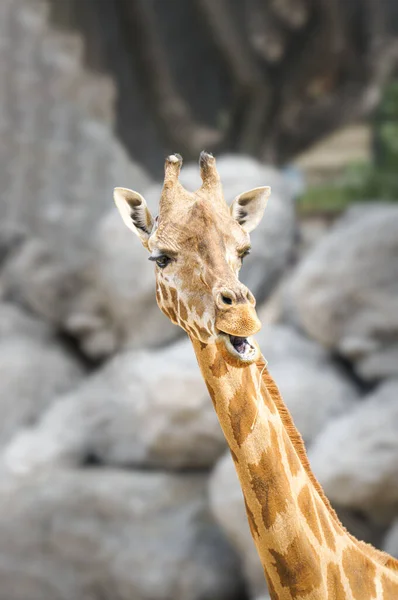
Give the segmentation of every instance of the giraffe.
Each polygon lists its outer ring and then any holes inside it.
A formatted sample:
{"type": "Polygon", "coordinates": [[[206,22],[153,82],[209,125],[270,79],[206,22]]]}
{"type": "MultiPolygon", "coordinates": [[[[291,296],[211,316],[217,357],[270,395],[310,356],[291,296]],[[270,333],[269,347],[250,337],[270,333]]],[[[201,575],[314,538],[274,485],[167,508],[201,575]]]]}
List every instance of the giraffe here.
{"type": "Polygon", "coordinates": [[[267,368],[266,363],[254,338],[261,325],[256,313],[254,296],[238,279],[242,260],[250,251],[250,233],[261,220],[270,192],[270,187],[259,187],[239,195],[229,207],[225,202],[215,159],[211,154],[202,151],[199,161],[202,186],[193,194],[184,189],[179,180],[182,158],[177,154],[167,157],[158,217],[153,218],[143,197],[137,192],[124,188],[115,188],[114,199],[125,223],[141,240],[156,265],[156,296],[159,307],[171,320],[187,332],[232,456],[242,489],[250,530],[261,561],[272,600],[398,600],[398,560],[356,539],[345,530],[311,470],[302,440],[267,368]]]}

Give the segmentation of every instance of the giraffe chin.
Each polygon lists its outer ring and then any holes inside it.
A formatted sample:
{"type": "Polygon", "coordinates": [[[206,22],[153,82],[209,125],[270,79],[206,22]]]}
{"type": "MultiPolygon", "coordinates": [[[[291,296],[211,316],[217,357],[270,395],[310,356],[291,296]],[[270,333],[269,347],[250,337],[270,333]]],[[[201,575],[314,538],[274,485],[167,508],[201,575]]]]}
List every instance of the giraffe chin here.
{"type": "Polygon", "coordinates": [[[257,344],[252,337],[244,337],[234,336],[220,331],[218,338],[219,340],[219,345],[222,353],[227,362],[231,362],[231,358],[233,363],[242,366],[255,362],[260,357],[260,352],[257,344]]]}

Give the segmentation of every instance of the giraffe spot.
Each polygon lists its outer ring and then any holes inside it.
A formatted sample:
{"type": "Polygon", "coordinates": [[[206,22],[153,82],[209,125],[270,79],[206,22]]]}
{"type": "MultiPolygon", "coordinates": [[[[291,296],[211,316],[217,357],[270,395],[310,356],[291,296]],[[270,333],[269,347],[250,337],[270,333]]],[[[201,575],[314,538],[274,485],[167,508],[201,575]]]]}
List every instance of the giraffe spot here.
{"type": "Polygon", "coordinates": [[[219,351],[218,353],[217,351],[214,363],[209,367],[214,377],[219,378],[223,376],[227,373],[228,373],[228,368],[227,364],[222,355],[219,351]]]}
{"type": "MultiPolygon", "coordinates": [[[[207,344],[199,340],[199,343],[202,351],[203,350],[207,347],[207,344]]],[[[189,329],[191,329],[190,327],[189,329]]]]}
{"type": "Polygon", "coordinates": [[[391,580],[384,574],[381,581],[382,582],[383,594],[383,600],[396,600],[398,597],[398,585],[397,581],[393,581],[391,580]]]}
{"type": "Polygon", "coordinates": [[[335,520],[331,516],[328,520],[327,510],[324,504],[320,500],[316,500],[316,507],[318,515],[319,520],[325,541],[328,547],[334,552],[336,551],[336,546],[335,539],[333,531],[335,524],[335,520]]]}
{"type": "Polygon", "coordinates": [[[169,306],[167,309],[168,315],[170,319],[173,323],[178,324],[178,319],[175,311],[174,308],[173,308],[169,306]]]}
{"type": "Polygon", "coordinates": [[[177,308],[178,302],[177,290],[174,288],[169,288],[171,299],[172,304],[177,308]]]}
{"type": "Polygon", "coordinates": [[[340,569],[337,563],[329,562],[327,569],[327,580],[328,600],[346,600],[346,596],[342,582],[340,569]]]}
{"type": "Polygon", "coordinates": [[[230,452],[235,465],[238,465],[239,463],[238,457],[237,456],[234,451],[230,448],[230,452]]]}
{"type": "Polygon", "coordinates": [[[188,306],[191,311],[195,310],[198,317],[201,318],[205,312],[205,308],[204,304],[194,297],[191,297],[188,301],[188,306]]]}
{"type": "Polygon", "coordinates": [[[276,591],[273,584],[268,572],[264,566],[264,572],[269,593],[271,600],[279,600],[279,596],[276,591]]]}
{"type": "Polygon", "coordinates": [[[296,476],[300,471],[302,467],[301,463],[295,451],[292,443],[288,435],[284,429],[283,431],[283,440],[285,448],[286,454],[287,459],[292,476],[296,476]]]}
{"type": "Polygon", "coordinates": [[[185,322],[187,322],[188,318],[188,312],[184,303],[183,303],[180,298],[179,303],[179,312],[181,319],[185,322]]]}
{"type": "Polygon", "coordinates": [[[304,517],[309,527],[320,544],[322,544],[322,539],[317,518],[317,511],[316,511],[311,491],[308,485],[305,485],[298,495],[298,503],[300,510],[304,517]]]}
{"type": "MultiPolygon", "coordinates": [[[[190,336],[196,339],[197,339],[197,332],[189,325],[185,321],[184,326],[184,328],[190,336]]],[[[202,351],[205,346],[206,348],[206,345],[199,341],[202,351]]]]}
{"type": "Polygon", "coordinates": [[[167,288],[163,282],[160,282],[159,284],[162,296],[165,302],[166,301],[169,299],[169,296],[167,288]]]}
{"type": "MultiPolygon", "coordinates": [[[[215,392],[211,385],[205,380],[205,383],[209,393],[211,399],[214,407],[216,410],[216,397],[215,392]]],[[[232,453],[232,450],[231,451],[232,453]]]]}
{"type": "Polygon", "coordinates": [[[196,328],[200,337],[203,339],[208,340],[210,336],[210,332],[206,329],[197,325],[196,324],[196,328]]]}
{"type": "Polygon", "coordinates": [[[261,507],[262,515],[264,526],[268,529],[274,524],[278,514],[285,512],[288,504],[288,497],[290,490],[288,479],[283,468],[277,437],[275,430],[271,426],[271,444],[269,448],[261,454],[259,462],[254,464],[248,464],[252,488],[261,507]]]}
{"type": "Polygon", "coordinates": [[[156,289],[156,297],[158,305],[161,305],[162,303],[162,297],[158,289],[156,289]]]}
{"type": "Polygon", "coordinates": [[[240,385],[231,399],[229,403],[229,413],[231,425],[235,440],[240,448],[251,432],[251,427],[254,421],[256,414],[256,390],[250,372],[250,368],[242,369],[243,373],[242,380],[240,385]]]}
{"type": "Polygon", "coordinates": [[[350,586],[354,600],[372,600],[376,594],[375,582],[376,568],[372,561],[360,551],[353,546],[349,546],[344,550],[342,558],[342,564],[350,586]]]}
{"type": "Polygon", "coordinates": [[[302,536],[299,538],[295,537],[284,554],[272,549],[268,550],[274,559],[274,565],[277,571],[282,587],[289,589],[291,599],[301,598],[313,592],[322,585],[322,574],[320,564],[320,557],[307,538],[302,536]]]}
{"type": "Polygon", "coordinates": [[[252,537],[255,538],[259,536],[259,532],[258,529],[254,516],[247,503],[246,498],[244,498],[244,500],[247,516],[250,529],[252,537]]]}

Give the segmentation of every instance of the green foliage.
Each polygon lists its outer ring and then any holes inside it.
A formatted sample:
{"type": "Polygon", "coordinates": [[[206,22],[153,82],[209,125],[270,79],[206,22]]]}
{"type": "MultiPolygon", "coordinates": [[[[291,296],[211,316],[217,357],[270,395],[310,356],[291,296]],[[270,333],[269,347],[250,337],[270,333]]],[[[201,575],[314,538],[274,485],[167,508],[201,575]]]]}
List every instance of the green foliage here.
{"type": "Polygon", "coordinates": [[[336,182],[313,187],[307,190],[299,200],[299,210],[304,213],[311,212],[339,212],[354,202],[377,201],[398,201],[398,81],[393,81],[386,89],[381,102],[372,120],[373,132],[373,162],[354,163],[348,166],[342,176],[336,182]]]}

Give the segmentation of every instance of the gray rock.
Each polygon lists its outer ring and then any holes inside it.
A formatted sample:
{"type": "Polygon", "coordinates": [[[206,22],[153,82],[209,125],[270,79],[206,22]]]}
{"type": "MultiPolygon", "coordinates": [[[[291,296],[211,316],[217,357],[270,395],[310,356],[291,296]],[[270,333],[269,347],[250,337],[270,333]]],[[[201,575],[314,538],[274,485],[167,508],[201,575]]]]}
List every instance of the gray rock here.
{"type": "MultiPolygon", "coordinates": [[[[14,336],[6,335],[0,339],[0,409],[1,413],[0,436],[0,446],[4,446],[17,431],[21,428],[35,423],[52,402],[56,396],[69,390],[79,381],[82,375],[82,368],[63,349],[52,340],[44,338],[37,340],[20,335],[14,336]]],[[[27,331],[25,322],[23,326],[27,331]]]]}
{"type": "Polygon", "coordinates": [[[174,326],[158,308],[155,295],[155,279],[153,263],[148,261],[148,253],[130,231],[125,226],[115,208],[102,219],[94,233],[91,250],[91,258],[83,274],[83,284],[75,295],[65,320],[65,329],[78,339],[84,352],[91,357],[97,358],[106,356],[121,348],[144,348],[164,345],[183,333],[179,327],[174,326]]]}
{"type": "Polygon", "coordinates": [[[320,434],[312,445],[309,452],[310,460],[316,475],[319,479],[331,501],[348,507],[367,510],[371,513],[386,518],[398,503],[398,437],[397,433],[398,411],[398,380],[391,380],[384,383],[362,403],[358,404],[350,413],[331,422],[320,434]]]}
{"type": "Polygon", "coordinates": [[[53,254],[65,262],[79,262],[89,246],[91,229],[110,204],[112,189],[123,177],[139,186],[146,186],[149,180],[143,170],[130,161],[113,129],[115,89],[111,78],[87,72],[84,66],[83,41],[78,34],[54,30],[48,20],[49,7],[47,3],[28,0],[4,1],[0,7],[2,67],[0,74],[0,89],[7,89],[7,94],[0,97],[1,144],[0,149],[0,222],[20,225],[31,235],[47,242],[53,254]]]}
{"type": "Polygon", "coordinates": [[[224,438],[199,370],[190,342],[183,341],[169,348],[153,352],[130,352],[117,356],[78,389],[60,399],[52,406],[35,427],[19,432],[5,450],[5,461],[9,470],[23,472],[62,465],[78,465],[92,458],[102,463],[124,466],[135,465],[150,467],[175,468],[200,468],[212,466],[225,448],[224,438]]]}
{"type": "Polygon", "coordinates": [[[311,442],[326,425],[329,421],[350,410],[355,406],[359,398],[359,394],[356,388],[342,371],[332,362],[327,353],[319,344],[307,338],[291,327],[281,324],[264,326],[256,337],[264,356],[268,361],[268,368],[278,387],[287,406],[291,412],[296,426],[307,443],[311,442]]]}
{"type": "Polygon", "coordinates": [[[261,596],[266,593],[266,583],[263,569],[252,538],[247,520],[241,488],[229,450],[217,463],[211,475],[209,482],[209,494],[210,508],[216,521],[225,533],[231,543],[237,551],[242,561],[245,577],[252,597],[261,596]]]}
{"type": "Polygon", "coordinates": [[[63,323],[69,313],[82,286],[82,278],[85,268],[80,266],[78,272],[54,255],[53,251],[45,241],[26,236],[25,238],[3,263],[0,275],[0,291],[1,297],[7,300],[11,300],[39,317],[47,323],[59,329],[63,329],[63,323]]]}
{"type": "Polygon", "coordinates": [[[49,325],[30,314],[26,313],[17,306],[9,302],[0,302],[0,340],[9,337],[27,337],[33,340],[45,341],[51,338],[53,332],[49,325]]]}
{"type": "Polygon", "coordinates": [[[242,593],[241,576],[237,558],[209,515],[206,497],[206,476],[182,475],[85,469],[78,471],[63,471],[32,478],[2,479],[0,487],[1,514],[0,521],[0,600],[102,600],[107,597],[122,600],[203,600],[208,597],[223,600],[238,600],[242,593]]]}
{"type": "Polygon", "coordinates": [[[395,557],[398,558],[398,519],[393,524],[386,537],[384,541],[383,550],[395,557]]]}
{"type": "Polygon", "coordinates": [[[398,375],[398,262],[396,258],[398,251],[398,206],[385,204],[365,205],[349,212],[323,240],[312,250],[299,266],[291,281],[286,301],[289,312],[293,314],[296,321],[313,337],[326,346],[338,352],[352,362],[358,374],[367,381],[398,375]]]}

